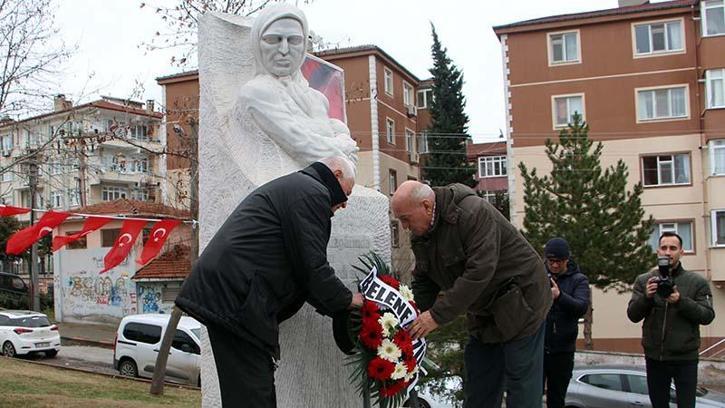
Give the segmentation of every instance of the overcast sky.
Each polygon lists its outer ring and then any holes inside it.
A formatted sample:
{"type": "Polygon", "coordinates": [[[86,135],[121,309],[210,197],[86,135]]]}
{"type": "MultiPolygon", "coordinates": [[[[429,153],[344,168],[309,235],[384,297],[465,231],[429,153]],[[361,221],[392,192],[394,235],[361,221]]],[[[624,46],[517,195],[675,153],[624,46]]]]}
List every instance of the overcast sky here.
{"type": "MultiPolygon", "coordinates": [[[[326,40],[343,47],[367,44],[376,44],[421,79],[428,78],[432,60],[430,54],[431,38],[430,23],[434,23],[440,39],[448,51],[448,55],[464,74],[470,135],[477,141],[498,137],[499,129],[505,129],[502,67],[500,43],[490,27],[496,25],[545,16],[618,7],[616,0],[522,0],[496,1],[368,0],[362,1],[340,0],[315,0],[309,5],[298,2],[307,15],[311,29],[326,40]]],[[[163,23],[149,8],[140,9],[141,0],[61,0],[56,14],[57,24],[66,43],[77,46],[77,52],[63,68],[60,93],[65,93],[77,102],[80,97],[84,102],[101,95],[128,97],[140,86],[143,92],[132,95],[139,99],[154,99],[161,102],[161,90],[154,78],[190,69],[174,67],[169,63],[172,53],[165,51],[146,52],[139,44],[151,38],[163,23]]]]}

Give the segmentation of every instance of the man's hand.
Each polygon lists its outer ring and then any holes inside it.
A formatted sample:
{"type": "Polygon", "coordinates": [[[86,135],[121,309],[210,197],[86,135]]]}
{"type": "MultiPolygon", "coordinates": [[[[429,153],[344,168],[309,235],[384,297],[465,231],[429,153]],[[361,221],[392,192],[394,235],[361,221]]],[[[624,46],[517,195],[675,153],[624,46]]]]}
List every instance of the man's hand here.
{"type": "Polygon", "coordinates": [[[552,296],[555,301],[560,295],[560,290],[556,282],[553,278],[550,278],[551,284],[552,284],[551,289],[552,296]]]}
{"type": "Polygon", "coordinates": [[[352,300],[350,305],[347,309],[361,308],[363,304],[363,299],[364,299],[362,294],[358,292],[354,293],[353,292],[352,300]]]}
{"type": "Polygon", "coordinates": [[[656,281],[658,277],[650,277],[647,282],[646,291],[646,297],[651,300],[654,296],[656,292],[658,285],[656,281]]]}
{"type": "Polygon", "coordinates": [[[680,298],[680,294],[675,285],[673,288],[674,290],[672,294],[667,298],[666,299],[667,302],[671,304],[675,304],[675,303],[679,302],[680,298]]]}
{"type": "Polygon", "coordinates": [[[410,330],[410,335],[415,339],[427,336],[431,332],[436,329],[437,329],[438,325],[433,318],[428,310],[420,315],[413,323],[410,330]]]}

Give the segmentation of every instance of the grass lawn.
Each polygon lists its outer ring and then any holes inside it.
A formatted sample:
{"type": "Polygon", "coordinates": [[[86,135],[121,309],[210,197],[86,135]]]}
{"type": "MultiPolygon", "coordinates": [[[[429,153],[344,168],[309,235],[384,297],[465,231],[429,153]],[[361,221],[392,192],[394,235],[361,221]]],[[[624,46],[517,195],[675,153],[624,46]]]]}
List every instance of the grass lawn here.
{"type": "Polygon", "coordinates": [[[149,394],[150,383],[140,382],[57,368],[4,357],[0,357],[0,396],[2,408],[67,407],[90,408],[113,407],[127,407],[131,408],[152,407],[201,407],[201,393],[198,391],[165,385],[163,396],[157,397],[149,394]]]}

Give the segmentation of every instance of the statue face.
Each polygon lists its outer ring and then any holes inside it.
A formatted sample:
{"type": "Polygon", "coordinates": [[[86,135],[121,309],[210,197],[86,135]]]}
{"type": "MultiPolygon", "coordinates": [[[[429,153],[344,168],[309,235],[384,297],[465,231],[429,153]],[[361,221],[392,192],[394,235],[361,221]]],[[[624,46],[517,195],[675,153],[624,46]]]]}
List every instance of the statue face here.
{"type": "Polygon", "coordinates": [[[289,18],[284,18],[275,21],[269,25],[262,35],[260,45],[262,64],[268,72],[277,77],[289,76],[301,66],[305,50],[305,45],[304,36],[301,24],[296,20],[289,18]]]}

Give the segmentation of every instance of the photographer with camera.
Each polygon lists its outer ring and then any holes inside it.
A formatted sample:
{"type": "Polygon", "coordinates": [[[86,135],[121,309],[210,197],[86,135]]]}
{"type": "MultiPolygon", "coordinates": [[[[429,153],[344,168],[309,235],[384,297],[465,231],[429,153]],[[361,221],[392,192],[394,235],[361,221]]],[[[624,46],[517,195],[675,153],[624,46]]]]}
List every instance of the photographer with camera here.
{"type": "Polygon", "coordinates": [[[665,232],[659,237],[658,258],[658,267],[637,277],[627,311],[629,319],[635,323],[644,319],[642,331],[642,343],[645,353],[647,378],[649,395],[653,408],[668,408],[670,399],[670,384],[674,379],[678,408],[695,407],[698,357],[700,342],[699,326],[711,323],[715,316],[713,308],[711,291],[707,280],[697,273],[687,271],[682,267],[680,259],[683,254],[681,237],[675,233],[665,232]]]}

